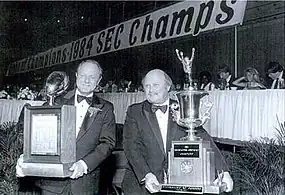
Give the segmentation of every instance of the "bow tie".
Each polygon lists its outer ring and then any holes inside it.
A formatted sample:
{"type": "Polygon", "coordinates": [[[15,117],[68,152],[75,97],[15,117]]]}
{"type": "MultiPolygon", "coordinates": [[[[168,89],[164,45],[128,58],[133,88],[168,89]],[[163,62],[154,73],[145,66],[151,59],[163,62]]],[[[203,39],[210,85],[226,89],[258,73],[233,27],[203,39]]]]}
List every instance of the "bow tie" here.
{"type": "Polygon", "coordinates": [[[167,110],[167,105],[157,106],[158,105],[153,105],[151,106],[152,112],[153,112],[155,113],[159,108],[164,114],[167,110]]]}
{"type": "Polygon", "coordinates": [[[93,97],[88,97],[80,95],[77,95],[77,102],[79,103],[85,99],[88,104],[91,105],[92,103],[92,101],[93,97]]]}

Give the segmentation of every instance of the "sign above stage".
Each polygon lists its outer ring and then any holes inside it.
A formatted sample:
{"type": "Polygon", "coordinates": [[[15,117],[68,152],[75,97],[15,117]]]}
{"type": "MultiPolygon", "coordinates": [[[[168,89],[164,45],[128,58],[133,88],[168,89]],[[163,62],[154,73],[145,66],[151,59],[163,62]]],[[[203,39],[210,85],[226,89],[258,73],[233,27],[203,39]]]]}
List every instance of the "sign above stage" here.
{"type": "Polygon", "coordinates": [[[180,2],[168,7],[161,9],[155,11],[140,17],[132,19],[79,39],[66,44],[18,61],[9,65],[7,75],[15,74],[66,63],[92,57],[99,55],[132,47],[139,46],[188,35],[196,36],[202,32],[242,23],[247,0],[221,0],[217,1],[211,0],[194,1],[188,1],[180,2]]]}

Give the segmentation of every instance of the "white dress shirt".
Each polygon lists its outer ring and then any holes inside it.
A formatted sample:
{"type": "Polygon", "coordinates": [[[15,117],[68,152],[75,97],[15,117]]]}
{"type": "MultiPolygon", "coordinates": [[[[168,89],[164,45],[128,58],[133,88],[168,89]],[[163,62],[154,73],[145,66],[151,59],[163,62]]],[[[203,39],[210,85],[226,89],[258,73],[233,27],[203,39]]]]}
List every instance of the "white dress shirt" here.
{"type": "MultiPolygon", "coordinates": [[[[77,95],[83,95],[77,90],[79,89],[76,89],[75,94],[75,100],[74,104],[76,108],[76,137],[77,137],[81,127],[83,120],[90,105],[89,105],[85,99],[83,100],[79,103],[77,101],[77,95]]],[[[79,160],[80,164],[84,167],[84,174],[87,174],[88,167],[86,163],[82,160],[79,160]]],[[[87,96],[88,97],[92,97],[93,95],[93,93],[92,93],[87,96]]]]}
{"type": "MultiPolygon", "coordinates": [[[[86,100],[82,100],[79,104],[77,101],[77,95],[82,95],[76,88],[75,97],[75,102],[74,104],[76,108],[76,138],[80,130],[83,120],[90,105],[88,104],[86,100]]],[[[93,93],[92,93],[87,96],[88,97],[92,97],[93,95],[93,93]]]]}
{"type": "MultiPolygon", "coordinates": [[[[164,113],[159,109],[155,112],[156,116],[158,122],[162,137],[164,146],[165,153],[166,152],[166,148],[167,134],[168,124],[169,108],[169,98],[167,101],[162,104],[161,104],[157,106],[167,105],[167,109],[165,113],[164,113]]],[[[155,105],[157,105],[156,103],[155,105]]]]}
{"type": "MultiPolygon", "coordinates": [[[[278,84],[277,82],[277,89],[280,89],[280,83],[282,79],[283,73],[283,71],[282,71],[279,76],[278,78],[279,82],[278,84]]],[[[277,77],[273,82],[271,86],[271,89],[274,89],[275,86],[277,81],[277,77]]]]}
{"type": "Polygon", "coordinates": [[[226,80],[226,85],[225,90],[230,90],[230,83],[229,83],[231,79],[232,75],[229,75],[227,79],[226,80]]]}
{"type": "Polygon", "coordinates": [[[207,91],[214,90],[215,90],[215,87],[214,83],[210,82],[206,85],[203,83],[202,83],[200,88],[203,90],[207,91]]]}

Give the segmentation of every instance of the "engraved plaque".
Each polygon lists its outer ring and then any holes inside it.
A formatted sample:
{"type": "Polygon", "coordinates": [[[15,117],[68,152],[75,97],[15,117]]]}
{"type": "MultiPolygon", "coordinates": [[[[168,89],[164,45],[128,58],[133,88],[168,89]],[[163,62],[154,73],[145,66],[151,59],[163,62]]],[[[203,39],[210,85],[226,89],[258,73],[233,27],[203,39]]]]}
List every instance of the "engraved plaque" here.
{"type": "Polygon", "coordinates": [[[31,122],[31,130],[32,128],[31,135],[31,155],[59,155],[57,139],[58,123],[58,116],[57,116],[53,114],[34,114],[36,115],[32,115],[31,122]]]}
{"type": "Polygon", "coordinates": [[[199,144],[178,144],[180,145],[176,144],[178,145],[174,145],[174,157],[184,157],[188,158],[186,157],[193,158],[199,158],[199,144]]]}

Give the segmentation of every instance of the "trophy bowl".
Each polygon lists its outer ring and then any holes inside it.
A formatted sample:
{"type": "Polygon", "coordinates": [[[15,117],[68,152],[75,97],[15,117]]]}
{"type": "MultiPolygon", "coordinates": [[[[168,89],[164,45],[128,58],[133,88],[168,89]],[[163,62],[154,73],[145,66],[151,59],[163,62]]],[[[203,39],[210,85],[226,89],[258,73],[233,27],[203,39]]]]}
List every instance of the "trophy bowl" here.
{"type": "Polygon", "coordinates": [[[48,76],[46,82],[45,87],[47,95],[49,98],[49,105],[51,105],[51,107],[54,103],[54,98],[59,95],[63,93],[68,87],[70,82],[69,83],[69,78],[65,72],[61,71],[54,71],[48,76]]]}
{"type": "Polygon", "coordinates": [[[210,111],[212,107],[212,103],[208,101],[209,102],[204,105],[207,109],[204,114],[200,117],[200,108],[201,106],[200,101],[204,96],[209,95],[208,92],[204,91],[194,90],[182,90],[184,91],[180,91],[175,94],[177,101],[178,99],[178,105],[177,103],[171,106],[171,109],[173,113],[174,121],[179,125],[186,128],[186,130],[185,131],[189,134],[185,137],[181,138],[181,140],[195,140],[199,139],[199,138],[195,136],[195,128],[201,126],[209,119],[210,115],[210,111]]]}

